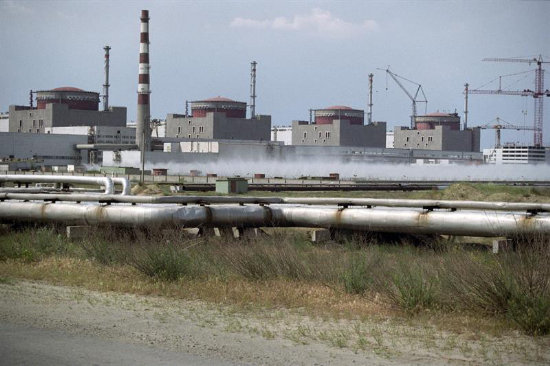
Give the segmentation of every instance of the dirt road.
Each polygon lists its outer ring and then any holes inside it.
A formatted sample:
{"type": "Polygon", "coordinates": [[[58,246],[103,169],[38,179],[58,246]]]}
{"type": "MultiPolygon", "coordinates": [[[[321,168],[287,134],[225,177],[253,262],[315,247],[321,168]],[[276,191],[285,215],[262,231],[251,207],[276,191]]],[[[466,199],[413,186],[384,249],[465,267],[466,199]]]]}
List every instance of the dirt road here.
{"type": "Polygon", "coordinates": [[[296,311],[255,309],[244,312],[225,306],[220,306],[197,301],[186,301],[144,296],[99,292],[17,280],[0,283],[0,353],[12,363],[33,364],[32,360],[51,360],[53,364],[177,364],[200,365],[318,365],[481,364],[544,364],[550,361],[549,338],[535,339],[520,335],[496,338],[449,334],[438,331],[432,327],[411,326],[372,319],[352,321],[311,318],[296,311]]]}

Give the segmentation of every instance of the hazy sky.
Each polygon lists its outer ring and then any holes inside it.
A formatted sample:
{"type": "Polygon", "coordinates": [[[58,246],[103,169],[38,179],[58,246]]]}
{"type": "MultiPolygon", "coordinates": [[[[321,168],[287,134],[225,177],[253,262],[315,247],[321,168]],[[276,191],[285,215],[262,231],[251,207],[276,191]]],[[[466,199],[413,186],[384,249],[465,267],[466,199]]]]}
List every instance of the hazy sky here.
{"type": "MultiPolygon", "coordinates": [[[[463,89],[467,81],[473,90],[500,76],[534,70],[535,64],[482,62],[485,57],[534,57],[540,54],[550,62],[549,24],[550,20],[550,1],[193,1],[0,1],[0,110],[5,112],[10,104],[28,104],[28,91],[70,86],[101,93],[103,81],[103,45],[111,45],[110,105],[128,107],[128,120],[135,120],[139,43],[139,15],[141,9],[150,9],[152,114],[154,118],[165,118],[167,113],[184,113],[185,100],[196,100],[219,95],[242,101],[249,101],[250,61],[257,60],[257,113],[272,115],[273,125],[289,125],[293,119],[308,119],[310,109],[340,104],[367,110],[368,73],[374,73],[374,120],[387,121],[390,130],[397,125],[408,125],[412,105],[403,91],[379,69],[389,67],[395,73],[422,84],[428,99],[428,111],[456,111],[463,115],[464,104],[463,89]]],[[[497,116],[510,123],[533,126],[533,99],[523,97],[471,95],[469,125],[479,125],[493,121],[497,116]]],[[[534,89],[534,72],[504,77],[502,87],[511,90],[534,89]]],[[[532,142],[532,131],[503,131],[503,141],[532,142]]],[[[550,145],[550,98],[545,98],[546,110],[544,144],[550,145]]],[[[483,145],[488,146],[494,142],[494,130],[483,131],[483,145]]],[[[483,88],[497,88],[498,82],[492,82],[483,88]]],[[[413,93],[416,88],[413,84],[405,84],[413,93]]],[[[545,87],[550,88],[547,76],[545,87]]],[[[425,112],[421,104],[418,112],[425,112]]]]}

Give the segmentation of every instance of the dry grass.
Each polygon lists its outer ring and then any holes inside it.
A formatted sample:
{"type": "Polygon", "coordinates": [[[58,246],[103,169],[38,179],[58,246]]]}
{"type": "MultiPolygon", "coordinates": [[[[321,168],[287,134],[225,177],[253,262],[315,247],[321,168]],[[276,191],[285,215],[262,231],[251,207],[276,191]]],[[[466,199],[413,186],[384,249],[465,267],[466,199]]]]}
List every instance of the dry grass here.
{"type": "MultiPolygon", "coordinates": [[[[543,187],[509,186],[494,184],[479,184],[462,182],[451,185],[445,189],[439,190],[407,191],[285,191],[281,192],[259,191],[250,191],[242,196],[271,197],[336,197],[359,198],[399,198],[422,199],[465,200],[498,201],[531,202],[550,202],[550,188],[543,187]]],[[[214,192],[205,192],[187,191],[180,193],[184,195],[221,195],[214,192]]]]}
{"type": "Polygon", "coordinates": [[[5,232],[0,235],[0,277],[42,280],[58,284],[81,286],[95,290],[123,292],[201,300],[247,307],[303,309],[310,314],[322,316],[356,318],[372,316],[445,319],[441,322],[461,326],[474,323],[451,320],[487,317],[494,327],[518,328],[532,335],[547,334],[550,330],[550,245],[541,237],[525,249],[496,256],[481,250],[466,250],[452,243],[409,237],[410,242],[400,240],[398,245],[383,244],[384,236],[346,237],[342,244],[335,243],[317,247],[306,241],[301,233],[275,232],[272,237],[257,239],[229,240],[221,238],[185,238],[180,231],[141,231],[100,229],[82,242],[69,242],[53,228],[32,228],[23,231],[5,232]]]}

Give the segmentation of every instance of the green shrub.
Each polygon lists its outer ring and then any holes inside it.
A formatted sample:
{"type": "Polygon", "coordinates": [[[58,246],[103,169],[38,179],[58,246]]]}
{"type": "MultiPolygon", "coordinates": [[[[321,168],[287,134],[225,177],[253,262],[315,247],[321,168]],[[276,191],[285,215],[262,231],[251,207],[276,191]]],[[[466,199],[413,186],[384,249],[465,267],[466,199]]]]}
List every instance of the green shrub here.
{"type": "Polygon", "coordinates": [[[437,279],[434,274],[430,273],[419,265],[418,263],[400,262],[398,266],[393,269],[395,273],[388,275],[389,281],[386,286],[388,298],[397,306],[409,313],[416,313],[423,309],[430,308],[435,302],[437,279]]]}
{"type": "Polygon", "coordinates": [[[168,244],[164,243],[157,245],[143,244],[134,250],[133,255],[129,261],[129,264],[148,276],[162,280],[170,281],[174,281],[185,275],[193,275],[192,260],[188,253],[178,245],[174,244],[168,244]]]}
{"type": "Polygon", "coordinates": [[[359,294],[363,294],[372,287],[376,269],[379,265],[381,257],[372,255],[373,251],[370,251],[371,255],[370,256],[365,253],[360,253],[357,256],[353,255],[350,259],[347,268],[345,268],[341,277],[346,293],[359,294]]]}
{"type": "Polygon", "coordinates": [[[245,245],[241,243],[234,243],[227,245],[222,249],[221,254],[226,264],[234,273],[251,280],[264,280],[276,278],[299,279],[297,280],[311,278],[311,271],[299,249],[292,243],[285,242],[273,243],[268,241],[268,243],[259,243],[251,242],[245,245]]]}
{"type": "Polygon", "coordinates": [[[0,237],[0,260],[15,259],[21,260],[27,262],[39,261],[43,257],[51,255],[64,255],[68,253],[69,249],[69,245],[62,235],[58,234],[52,227],[42,227],[40,228],[32,228],[26,229],[20,232],[14,232],[10,235],[0,237]]]}
{"type": "Polygon", "coordinates": [[[545,335],[550,333],[550,296],[546,295],[533,296],[522,292],[515,292],[508,303],[508,317],[528,334],[531,335],[545,335]]]}
{"type": "Polygon", "coordinates": [[[109,265],[126,261],[127,254],[123,248],[124,244],[123,243],[111,242],[101,238],[91,238],[93,239],[85,240],[80,244],[87,257],[94,260],[103,265],[109,265]]]}

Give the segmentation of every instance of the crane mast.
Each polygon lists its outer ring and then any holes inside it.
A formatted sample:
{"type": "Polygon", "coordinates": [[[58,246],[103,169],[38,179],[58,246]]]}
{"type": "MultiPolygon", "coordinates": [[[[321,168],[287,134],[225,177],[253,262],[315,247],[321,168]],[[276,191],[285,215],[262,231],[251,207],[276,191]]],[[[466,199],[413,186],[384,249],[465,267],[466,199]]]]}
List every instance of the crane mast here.
{"type": "Polygon", "coordinates": [[[426,110],[427,108],[427,99],[425,94],[421,85],[415,82],[398,75],[390,71],[389,68],[383,69],[378,68],[378,69],[386,72],[396,83],[405,93],[408,96],[412,103],[412,113],[411,117],[410,128],[413,129],[417,126],[415,123],[417,114],[417,110],[416,103],[426,103],[426,110]],[[405,87],[399,80],[398,77],[413,84],[417,86],[416,92],[413,96],[405,87]],[[420,92],[424,98],[421,100],[418,99],[420,92]]]}
{"type": "Polygon", "coordinates": [[[502,146],[501,141],[501,130],[505,129],[524,130],[535,130],[534,126],[531,127],[527,126],[514,125],[507,122],[497,117],[495,120],[496,123],[488,123],[478,127],[481,129],[495,129],[495,148],[499,148],[502,146]]]}
{"type": "Polygon", "coordinates": [[[481,61],[527,63],[530,65],[534,63],[538,66],[535,70],[535,89],[533,90],[526,89],[522,91],[512,91],[502,90],[499,81],[499,88],[496,90],[482,90],[478,89],[472,90],[466,90],[465,93],[474,94],[504,95],[523,96],[529,96],[534,98],[534,121],[532,130],[534,131],[533,140],[535,146],[543,146],[543,135],[544,115],[543,111],[544,107],[543,100],[543,96],[550,97],[550,92],[548,89],[544,90],[544,70],[541,65],[544,63],[550,63],[547,61],[543,61],[542,56],[539,55],[538,58],[523,59],[519,58],[486,58],[481,61]]]}

